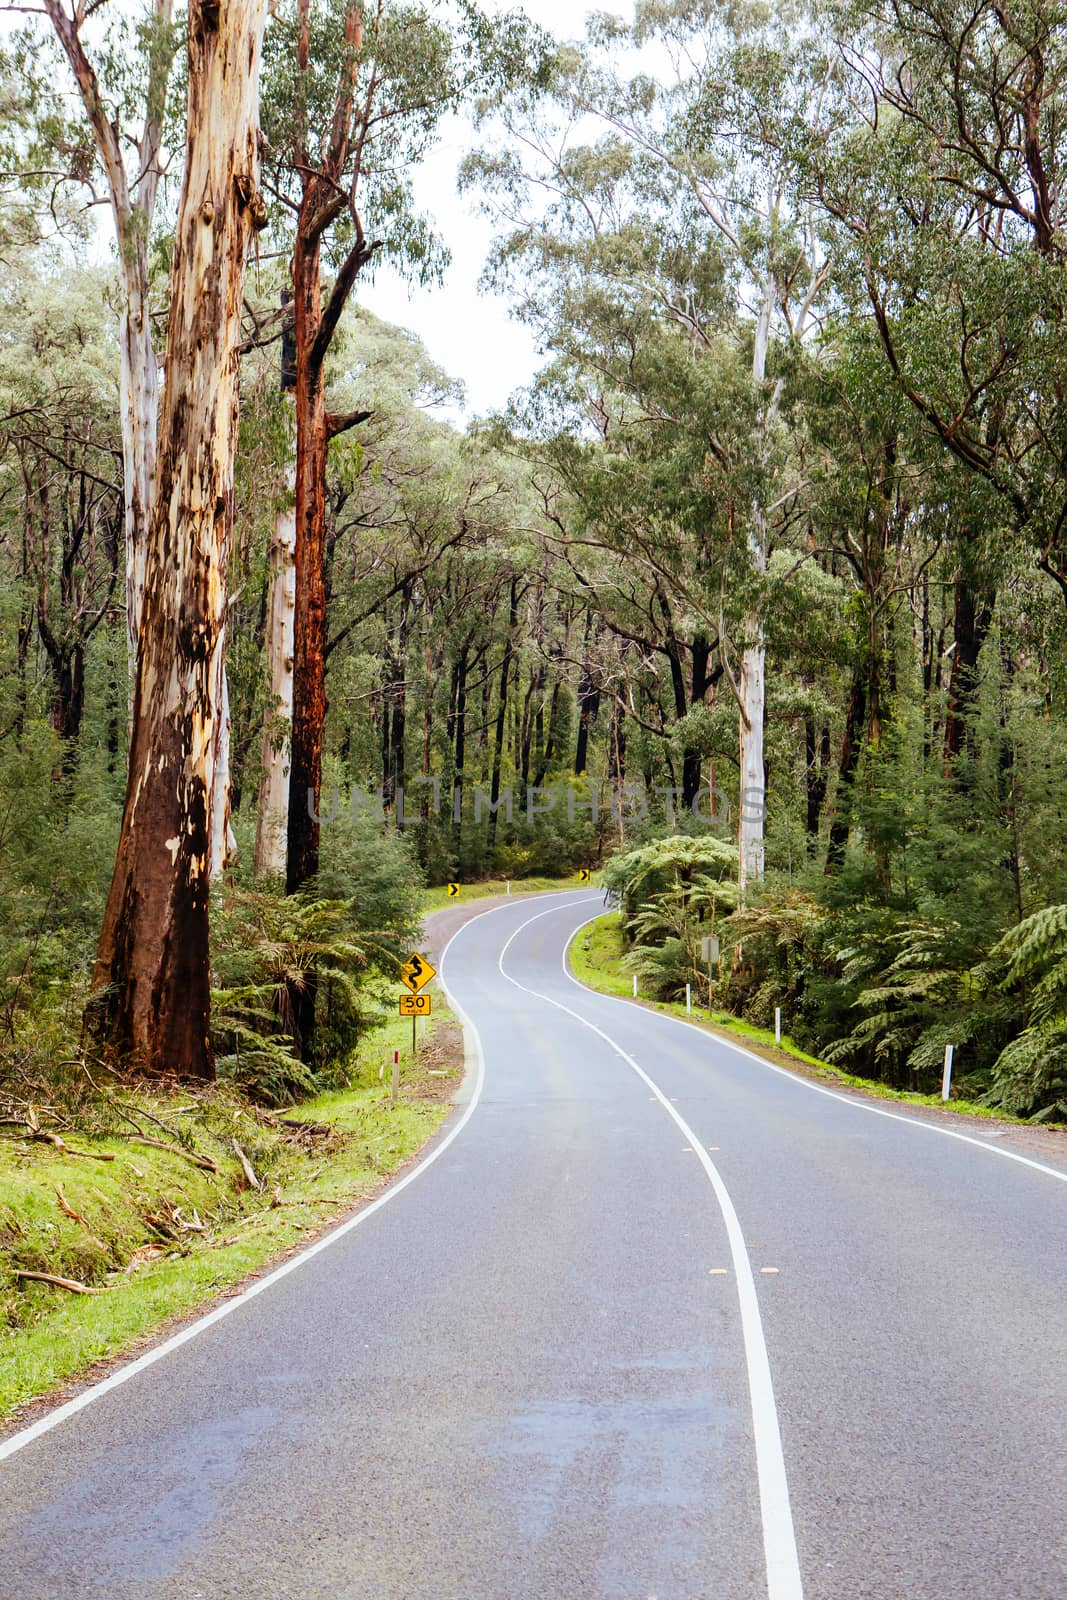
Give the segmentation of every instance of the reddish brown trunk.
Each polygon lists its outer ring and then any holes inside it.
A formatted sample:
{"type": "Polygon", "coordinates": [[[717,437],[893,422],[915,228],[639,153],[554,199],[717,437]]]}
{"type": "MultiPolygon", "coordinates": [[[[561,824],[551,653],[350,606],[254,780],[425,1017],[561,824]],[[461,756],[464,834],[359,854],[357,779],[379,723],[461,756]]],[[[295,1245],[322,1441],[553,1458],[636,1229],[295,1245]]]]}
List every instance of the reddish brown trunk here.
{"type": "Polygon", "coordinates": [[[86,1025],[99,1051],[128,1068],[152,1075],[214,1076],[210,1037],[208,815],[218,711],[213,659],[224,617],[227,548],[233,513],[233,463],[238,411],[237,361],[245,256],[252,227],[263,221],[264,207],[258,191],[257,85],[266,0],[229,0],[221,7],[194,0],[189,11],[189,76],[186,162],[172,265],[168,353],[159,442],[157,492],[151,520],[126,799],[117,858],[100,940],[86,1025]]]}
{"type": "Polygon", "coordinates": [[[294,628],[294,688],[286,881],[289,894],[298,890],[318,872],[322,750],[326,706],[325,679],[326,616],[325,559],[325,493],[328,434],[321,364],[310,359],[321,321],[319,240],[308,243],[300,224],[293,259],[295,344],[296,348],[296,598],[294,628]]]}

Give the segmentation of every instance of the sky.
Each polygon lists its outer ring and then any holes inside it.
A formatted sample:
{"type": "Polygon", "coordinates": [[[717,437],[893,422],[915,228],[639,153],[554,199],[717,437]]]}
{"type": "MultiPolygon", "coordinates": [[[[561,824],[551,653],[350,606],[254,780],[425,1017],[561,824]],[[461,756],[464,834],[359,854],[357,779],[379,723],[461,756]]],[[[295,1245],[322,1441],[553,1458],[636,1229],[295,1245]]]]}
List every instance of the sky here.
{"type": "MultiPolygon", "coordinates": [[[[437,364],[466,386],[467,403],[460,416],[475,417],[502,408],[513,391],[528,382],[541,362],[530,333],[509,316],[508,300],[479,289],[478,284],[493,238],[491,220],[478,214],[476,197],[456,194],[456,174],[461,159],[478,141],[466,119],[450,118],[440,141],[415,176],[415,194],[420,207],[432,216],[453,257],[441,287],[410,287],[386,266],[379,268],[372,283],[360,285],[359,300],[379,317],[416,332],[437,364]]],[[[632,17],[634,0],[599,0],[587,5],[571,0],[520,0],[523,9],[532,19],[564,40],[582,36],[586,12],[594,10],[632,17]]]]}

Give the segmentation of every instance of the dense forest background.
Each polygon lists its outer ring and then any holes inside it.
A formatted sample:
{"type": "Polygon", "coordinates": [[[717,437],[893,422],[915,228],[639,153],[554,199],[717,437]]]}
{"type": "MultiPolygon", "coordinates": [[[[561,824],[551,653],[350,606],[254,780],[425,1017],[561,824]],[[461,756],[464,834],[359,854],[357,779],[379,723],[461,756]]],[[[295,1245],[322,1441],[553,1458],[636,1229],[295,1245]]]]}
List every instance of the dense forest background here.
{"type": "MultiPolygon", "coordinates": [[[[213,889],[214,1054],[218,1067],[277,1099],[337,1069],[367,1015],[366,988],[416,933],[422,884],[605,869],[656,994],[707,979],[701,937],[720,935],[719,999],[758,1023],[780,1005],[799,1044],[898,1087],[933,1088],[951,1041],[963,1090],[1023,1115],[1067,1116],[1067,724],[1067,403],[1063,13],[1057,6],[900,0],[850,6],[639,3],[632,24],[594,17],[584,43],[559,45],[519,19],[396,5],[374,13],[328,0],[278,11],[266,32],[262,94],[266,219],[245,279],[233,524],[225,607],[229,823],[213,889]],[[486,273],[538,335],[545,365],[504,414],[460,429],[446,419],[458,390],[414,338],[361,308],[358,283],[380,254],[424,282],[440,271],[449,246],[412,202],[411,171],[447,113],[460,107],[476,129],[461,181],[495,219],[498,243],[486,273]],[[310,632],[285,531],[294,516],[296,407],[321,408],[321,533],[310,632]],[[297,308],[321,268],[327,334],[297,308]],[[288,584],[298,643],[280,627],[288,584]],[[325,694],[318,754],[312,711],[325,694]]],[[[130,173],[153,171],[159,192],[126,233],[59,22],[9,34],[1,63],[5,273],[0,298],[0,1041],[5,1071],[38,1083],[75,1057],[124,808],[130,711],[130,429],[120,375],[131,282],[140,270],[151,346],[165,349],[185,69],[180,30],[165,6],[142,19],[75,17],[130,173]],[[118,241],[101,264],[98,207],[110,183],[118,241]]]]}

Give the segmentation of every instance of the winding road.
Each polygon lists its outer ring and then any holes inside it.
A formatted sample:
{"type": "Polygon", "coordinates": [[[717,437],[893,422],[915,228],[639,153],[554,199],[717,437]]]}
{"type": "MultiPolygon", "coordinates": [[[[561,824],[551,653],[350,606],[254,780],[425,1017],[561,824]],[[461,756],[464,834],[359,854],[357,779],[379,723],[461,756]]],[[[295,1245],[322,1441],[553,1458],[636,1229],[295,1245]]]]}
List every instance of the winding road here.
{"type": "Polygon", "coordinates": [[[1067,1590],[1067,1162],[1035,1153],[999,1127],[960,1126],[814,1084],[672,1018],[585,990],[565,970],[565,949],[575,930],[601,909],[599,894],[575,892],[502,903],[462,924],[445,950],[441,977],[468,1024],[471,1066],[457,1110],[417,1167],[314,1247],[68,1406],[0,1443],[0,1598],[28,1600],[557,1600],[1064,1600],[1067,1590]]]}

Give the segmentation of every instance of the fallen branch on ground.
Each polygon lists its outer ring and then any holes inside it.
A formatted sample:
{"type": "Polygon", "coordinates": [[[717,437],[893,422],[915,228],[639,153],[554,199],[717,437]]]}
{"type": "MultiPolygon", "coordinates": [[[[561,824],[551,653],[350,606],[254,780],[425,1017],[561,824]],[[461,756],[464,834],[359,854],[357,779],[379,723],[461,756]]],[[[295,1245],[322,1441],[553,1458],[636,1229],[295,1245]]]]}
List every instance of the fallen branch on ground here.
{"type": "Polygon", "coordinates": [[[232,1146],[240,1164],[245,1179],[249,1187],[256,1191],[261,1191],[261,1185],[256,1175],[249,1159],[235,1136],[232,1140],[232,1146]]]}
{"type": "Polygon", "coordinates": [[[86,1285],[71,1279],[56,1275],[20,1269],[16,1269],[14,1275],[18,1279],[38,1281],[76,1293],[90,1295],[103,1294],[108,1292],[106,1288],[86,1285]]]}
{"type": "Polygon", "coordinates": [[[222,1170],[213,1159],[188,1150],[180,1146],[172,1145],[144,1135],[130,1137],[129,1142],[159,1149],[186,1159],[196,1166],[219,1176],[222,1170]]]}
{"type": "Polygon", "coordinates": [[[71,1205],[64,1193],[60,1184],[56,1183],[54,1187],[60,1207],[63,1213],[82,1227],[93,1244],[102,1251],[107,1247],[93,1233],[84,1216],[71,1205]]]}

